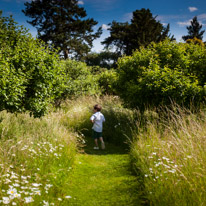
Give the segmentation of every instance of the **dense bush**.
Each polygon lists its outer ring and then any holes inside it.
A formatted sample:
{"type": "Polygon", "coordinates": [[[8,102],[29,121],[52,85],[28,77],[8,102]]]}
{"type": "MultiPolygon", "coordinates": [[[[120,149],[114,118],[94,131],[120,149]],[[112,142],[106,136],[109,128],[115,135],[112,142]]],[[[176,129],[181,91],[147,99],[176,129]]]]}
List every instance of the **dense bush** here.
{"type": "Polygon", "coordinates": [[[87,66],[85,63],[72,60],[68,59],[69,60],[62,60],[63,67],[64,73],[64,90],[62,96],[65,99],[69,97],[76,96],[76,97],[82,95],[91,95],[98,94],[100,93],[100,89],[98,83],[98,79],[97,75],[93,74],[92,68],[87,66]]]}
{"type": "Polygon", "coordinates": [[[142,48],[134,52],[132,56],[127,56],[119,59],[117,73],[118,74],[117,87],[118,94],[131,106],[136,107],[143,107],[146,105],[170,104],[172,100],[180,104],[189,104],[193,101],[198,102],[203,101],[204,97],[203,87],[206,81],[205,70],[206,72],[206,48],[199,45],[173,42],[167,40],[157,44],[152,44],[147,48],[142,48]]]}
{"type": "Polygon", "coordinates": [[[106,94],[113,94],[117,93],[115,91],[115,86],[117,78],[117,76],[116,72],[112,69],[108,70],[106,70],[101,72],[98,77],[98,82],[101,89],[101,93],[106,94]]]}
{"type": "Polygon", "coordinates": [[[60,93],[62,85],[62,79],[60,61],[56,53],[47,48],[43,43],[31,37],[27,30],[17,25],[11,17],[2,17],[0,13],[0,33],[1,31],[0,40],[0,96],[1,100],[0,107],[0,111],[5,109],[12,112],[29,110],[34,116],[42,116],[46,111],[49,105],[60,93]]]}

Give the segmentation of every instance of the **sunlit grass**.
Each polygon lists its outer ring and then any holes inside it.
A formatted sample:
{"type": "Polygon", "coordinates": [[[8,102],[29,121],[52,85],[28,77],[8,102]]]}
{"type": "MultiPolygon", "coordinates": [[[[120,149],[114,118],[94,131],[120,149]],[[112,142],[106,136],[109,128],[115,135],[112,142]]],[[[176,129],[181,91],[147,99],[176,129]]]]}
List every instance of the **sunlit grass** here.
{"type": "Polygon", "coordinates": [[[194,205],[206,205],[206,144],[206,115],[203,111],[198,114],[192,114],[190,111],[177,107],[172,110],[168,109],[162,113],[158,120],[149,121],[147,125],[134,139],[134,141],[131,146],[131,154],[134,159],[134,165],[138,174],[141,178],[145,197],[148,201],[150,205],[175,205],[179,206],[194,205]]]}
{"type": "Polygon", "coordinates": [[[63,190],[65,182],[71,170],[76,152],[76,135],[60,124],[58,114],[51,114],[41,119],[35,119],[26,114],[20,114],[16,115],[4,112],[0,112],[0,116],[1,120],[0,127],[1,136],[0,141],[0,188],[0,203],[14,205],[22,205],[26,204],[35,205],[58,205],[60,201],[66,203],[71,198],[68,198],[69,194],[64,193],[63,190]]]}
{"type": "MultiPolygon", "coordinates": [[[[102,111],[106,118],[106,122],[104,126],[104,137],[106,142],[112,142],[118,145],[123,144],[131,134],[132,116],[133,113],[129,110],[123,108],[119,97],[106,96],[101,98],[97,97],[83,97],[73,100],[67,100],[62,107],[40,119],[35,119],[27,114],[11,114],[4,111],[0,113],[0,173],[1,177],[0,182],[0,204],[21,205],[27,204],[32,205],[67,205],[71,201],[75,202],[72,195],[67,192],[72,190],[71,186],[68,182],[73,172],[74,163],[76,156],[76,151],[85,143],[84,136],[90,138],[92,123],[88,120],[92,114],[93,107],[96,103],[100,103],[103,107],[102,111]]],[[[106,152],[113,149],[109,147],[106,152]]],[[[90,145],[92,149],[94,145],[90,145]]]]}

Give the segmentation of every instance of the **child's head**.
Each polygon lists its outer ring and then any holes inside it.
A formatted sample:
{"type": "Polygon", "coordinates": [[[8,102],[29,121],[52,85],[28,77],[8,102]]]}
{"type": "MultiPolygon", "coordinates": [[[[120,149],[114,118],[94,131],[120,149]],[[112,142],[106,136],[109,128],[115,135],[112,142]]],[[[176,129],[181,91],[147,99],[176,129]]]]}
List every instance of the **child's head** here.
{"type": "Polygon", "coordinates": [[[95,104],[97,105],[94,105],[94,110],[99,112],[99,110],[100,112],[102,108],[99,104],[95,104]]]}

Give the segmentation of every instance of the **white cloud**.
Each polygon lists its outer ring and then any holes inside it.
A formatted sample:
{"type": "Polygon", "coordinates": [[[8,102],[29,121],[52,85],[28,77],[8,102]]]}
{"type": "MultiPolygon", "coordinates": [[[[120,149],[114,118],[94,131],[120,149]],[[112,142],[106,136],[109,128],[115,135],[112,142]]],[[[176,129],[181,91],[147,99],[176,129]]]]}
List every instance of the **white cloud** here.
{"type": "Polygon", "coordinates": [[[205,19],[206,21],[206,14],[200,14],[202,15],[198,15],[197,18],[204,21],[205,19]]]}
{"type": "MultiPolygon", "coordinates": [[[[206,14],[202,14],[197,16],[198,21],[201,25],[206,26],[206,14]]],[[[177,24],[181,27],[192,25],[191,24],[192,19],[189,20],[176,22],[178,23],[177,24]]]]}
{"type": "Polygon", "coordinates": [[[199,9],[195,7],[188,7],[189,11],[192,12],[197,11],[199,9]]]}
{"type": "Polygon", "coordinates": [[[78,1],[78,5],[84,5],[84,2],[80,0],[78,1]]]}
{"type": "Polygon", "coordinates": [[[111,27],[105,24],[102,24],[102,28],[103,30],[107,30],[111,27]]]}
{"type": "Polygon", "coordinates": [[[191,21],[193,21],[191,19],[186,21],[181,22],[177,22],[177,24],[181,27],[187,26],[191,25],[191,21]]]}

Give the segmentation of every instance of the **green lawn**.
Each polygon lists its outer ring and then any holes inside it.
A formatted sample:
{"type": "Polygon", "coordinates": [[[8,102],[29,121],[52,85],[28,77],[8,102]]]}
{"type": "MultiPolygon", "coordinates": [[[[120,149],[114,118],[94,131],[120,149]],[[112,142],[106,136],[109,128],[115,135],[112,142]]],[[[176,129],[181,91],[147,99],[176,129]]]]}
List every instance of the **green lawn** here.
{"type": "Polygon", "coordinates": [[[68,194],[73,198],[69,199],[70,205],[101,206],[130,206],[134,205],[136,206],[140,205],[138,193],[138,182],[136,177],[131,173],[130,168],[130,163],[129,156],[125,150],[119,147],[106,143],[106,150],[102,151],[102,150],[97,151],[93,149],[93,140],[88,137],[84,150],[80,153],[77,156],[73,170],[72,175],[69,176],[68,182],[68,186],[69,187],[65,188],[67,194],[68,194]]]}

